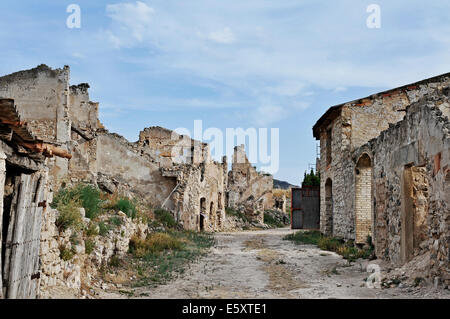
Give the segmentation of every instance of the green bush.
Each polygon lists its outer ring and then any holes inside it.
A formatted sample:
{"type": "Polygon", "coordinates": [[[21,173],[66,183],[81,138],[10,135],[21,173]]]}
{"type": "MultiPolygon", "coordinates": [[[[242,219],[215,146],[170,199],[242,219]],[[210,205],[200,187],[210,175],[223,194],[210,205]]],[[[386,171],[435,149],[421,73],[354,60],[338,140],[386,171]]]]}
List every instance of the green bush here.
{"type": "Polygon", "coordinates": [[[111,229],[111,227],[103,222],[101,222],[98,224],[99,228],[99,235],[104,236],[106,236],[111,229]]]}
{"type": "Polygon", "coordinates": [[[177,224],[172,214],[169,212],[163,209],[158,209],[154,210],[155,219],[159,222],[164,226],[170,228],[172,228],[176,227],[177,224]]]}
{"type": "Polygon", "coordinates": [[[90,239],[86,239],[85,242],[85,253],[89,255],[89,254],[93,253],[92,252],[95,248],[95,241],[90,239]]]}
{"type": "Polygon", "coordinates": [[[123,199],[118,200],[116,205],[116,209],[121,211],[124,213],[130,218],[134,219],[137,215],[137,210],[135,205],[133,202],[126,198],[121,198],[123,199]]]}
{"type": "Polygon", "coordinates": [[[121,259],[118,256],[114,255],[110,258],[109,265],[110,267],[114,267],[115,268],[119,267],[122,263],[121,259]]]}
{"type": "Polygon", "coordinates": [[[60,247],[59,245],[60,254],[60,258],[64,260],[65,261],[71,260],[74,257],[75,253],[73,249],[68,249],[65,245],[61,245],[60,247]]]}
{"type": "Polygon", "coordinates": [[[64,206],[72,203],[79,207],[83,207],[86,213],[86,217],[93,219],[99,214],[100,210],[100,205],[101,201],[100,196],[100,190],[93,186],[84,184],[80,184],[73,187],[65,188],[61,188],[55,196],[51,205],[52,208],[58,209],[58,207],[64,206]]]}
{"type": "Polygon", "coordinates": [[[340,240],[332,237],[327,237],[323,236],[319,239],[318,246],[319,248],[323,250],[332,251],[337,252],[339,248],[343,245],[343,241],[340,240]]]}
{"type": "Polygon", "coordinates": [[[285,240],[289,240],[293,241],[297,244],[309,244],[318,245],[321,235],[319,231],[298,231],[297,233],[291,234],[288,235],[283,238],[285,240]]]}
{"type": "Polygon", "coordinates": [[[370,239],[368,239],[368,247],[360,248],[356,246],[353,241],[344,242],[343,240],[333,237],[322,236],[319,231],[299,231],[295,233],[286,236],[282,239],[291,240],[298,244],[312,244],[316,245],[323,250],[335,252],[340,255],[345,259],[350,261],[354,261],[360,258],[369,259],[373,254],[373,247],[370,243],[370,239]]]}
{"type": "Polygon", "coordinates": [[[80,186],[80,196],[83,208],[85,208],[86,213],[86,217],[93,219],[99,215],[100,209],[101,200],[100,197],[100,190],[90,185],[80,186]]]}
{"type": "Polygon", "coordinates": [[[78,207],[75,202],[70,202],[66,204],[59,203],[57,207],[59,214],[57,218],[55,223],[59,231],[64,231],[69,228],[73,229],[76,231],[81,230],[82,226],[82,217],[78,207]]]}
{"type": "Polygon", "coordinates": [[[116,227],[120,227],[121,226],[123,222],[121,218],[116,216],[109,218],[110,223],[116,226],[116,227]]]}
{"type": "Polygon", "coordinates": [[[266,212],[264,212],[264,223],[272,227],[275,227],[280,228],[286,226],[281,222],[277,221],[270,213],[266,212]]]}
{"type": "Polygon", "coordinates": [[[99,232],[96,225],[93,223],[91,221],[85,231],[86,236],[89,237],[95,236],[99,234],[99,232]]]}

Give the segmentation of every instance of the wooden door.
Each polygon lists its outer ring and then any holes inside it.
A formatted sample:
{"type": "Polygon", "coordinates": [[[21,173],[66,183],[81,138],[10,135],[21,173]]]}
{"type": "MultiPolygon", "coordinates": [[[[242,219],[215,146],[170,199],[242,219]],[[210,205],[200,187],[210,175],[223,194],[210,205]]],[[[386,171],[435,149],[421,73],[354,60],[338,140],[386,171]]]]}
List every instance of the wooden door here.
{"type": "Polygon", "coordinates": [[[5,298],[14,299],[29,299],[36,298],[39,287],[39,265],[40,235],[45,193],[46,173],[37,172],[32,174],[27,174],[23,173],[15,177],[13,198],[9,212],[3,212],[10,214],[6,237],[3,271],[3,290],[5,298]]]}

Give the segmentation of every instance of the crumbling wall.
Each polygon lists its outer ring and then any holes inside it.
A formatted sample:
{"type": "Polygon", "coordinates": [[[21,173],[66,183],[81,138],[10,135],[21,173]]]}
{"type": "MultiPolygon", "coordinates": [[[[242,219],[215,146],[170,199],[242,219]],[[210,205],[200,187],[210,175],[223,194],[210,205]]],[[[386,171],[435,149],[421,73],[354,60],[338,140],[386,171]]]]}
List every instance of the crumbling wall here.
{"type": "Polygon", "coordinates": [[[264,220],[264,209],[271,209],[274,205],[272,190],[273,190],[273,178],[271,175],[259,173],[248,160],[245,153],[245,147],[243,145],[235,147],[233,157],[232,169],[229,173],[228,180],[228,206],[232,208],[243,210],[249,219],[262,224],[264,220]]]}
{"type": "Polygon", "coordinates": [[[165,176],[176,176],[177,180],[177,186],[176,190],[170,199],[175,207],[175,214],[176,218],[185,229],[200,231],[218,231],[223,229],[225,218],[225,178],[223,165],[215,162],[207,162],[198,166],[184,165],[180,166],[176,166],[169,170],[165,170],[165,176]]]}
{"type": "MultiPolygon", "coordinates": [[[[141,153],[135,144],[128,142],[124,137],[104,131],[98,133],[97,142],[97,171],[99,175],[98,183],[100,187],[104,188],[108,191],[117,192],[128,194],[132,197],[139,196],[147,201],[156,207],[160,206],[176,186],[174,179],[163,177],[157,163],[153,162],[152,158],[141,153]]],[[[170,205],[168,209],[174,209],[170,205]]]]}
{"type": "Polygon", "coordinates": [[[448,190],[448,174],[450,167],[450,121],[439,108],[449,102],[448,90],[441,90],[436,91],[417,102],[409,106],[404,119],[380,134],[381,135],[355,151],[354,158],[358,157],[363,152],[368,152],[373,155],[374,196],[375,214],[375,233],[374,240],[377,256],[390,261],[395,264],[400,265],[421,254],[430,252],[429,276],[438,277],[449,282],[450,206],[447,190],[448,190]]]}
{"type": "MultiPolygon", "coordinates": [[[[314,136],[320,140],[321,147],[319,164],[321,177],[321,231],[326,234],[352,240],[356,240],[356,217],[355,213],[356,189],[356,160],[351,156],[355,149],[360,147],[403,118],[406,110],[410,104],[416,102],[427,94],[431,94],[444,90],[450,83],[450,74],[443,75],[391,90],[333,107],[318,121],[314,128],[314,136]],[[327,206],[326,191],[326,181],[332,181],[332,204],[327,206]],[[327,141],[329,141],[329,149],[327,152],[327,141]],[[332,207],[331,213],[326,209],[332,207]]],[[[439,108],[447,115],[450,105],[445,102],[440,102],[439,108]]]]}
{"type": "Polygon", "coordinates": [[[71,136],[69,146],[72,157],[69,163],[69,178],[73,181],[86,181],[95,183],[97,176],[97,143],[96,134],[98,127],[98,108],[99,104],[91,101],[90,100],[88,91],[89,85],[85,83],[75,86],[71,86],[69,100],[70,102],[69,115],[71,122],[71,136]]]}
{"type": "Polygon", "coordinates": [[[227,181],[227,165],[225,156],[223,163],[212,161],[209,152],[209,145],[192,139],[187,136],[182,136],[170,130],[158,127],[151,127],[143,130],[136,145],[142,154],[150,156],[160,167],[165,178],[175,181],[174,191],[163,202],[165,208],[170,208],[177,220],[187,229],[201,231],[221,231],[225,217],[225,197],[227,181]]]}
{"type": "Polygon", "coordinates": [[[197,165],[210,160],[209,155],[209,146],[206,144],[192,139],[185,135],[180,135],[171,130],[159,127],[149,127],[140,132],[138,144],[141,149],[159,162],[161,167],[170,167],[176,164],[188,164],[197,165]]]}
{"type": "MultiPolygon", "coordinates": [[[[67,65],[62,69],[58,69],[54,70],[45,65],[41,65],[36,68],[29,70],[17,72],[6,76],[0,77],[0,96],[2,97],[14,99],[16,104],[20,106],[21,118],[26,121],[28,126],[38,139],[58,145],[67,151],[70,138],[70,120],[68,115],[69,105],[69,78],[70,70],[67,65]]],[[[67,174],[68,170],[68,160],[63,158],[54,158],[49,161],[50,171],[50,175],[56,179],[61,178],[67,174]]]]}

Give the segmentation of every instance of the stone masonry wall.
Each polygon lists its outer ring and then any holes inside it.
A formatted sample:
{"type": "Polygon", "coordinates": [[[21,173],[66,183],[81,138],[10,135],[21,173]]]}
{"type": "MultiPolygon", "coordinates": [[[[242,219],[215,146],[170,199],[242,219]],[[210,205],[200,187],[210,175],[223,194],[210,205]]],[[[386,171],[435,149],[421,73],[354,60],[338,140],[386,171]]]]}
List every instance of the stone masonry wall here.
{"type": "MultiPolygon", "coordinates": [[[[54,143],[67,150],[70,139],[70,121],[68,113],[69,107],[69,84],[70,70],[67,65],[62,69],[58,69],[54,70],[45,65],[41,65],[36,68],[30,70],[17,72],[6,76],[0,77],[0,96],[2,97],[14,99],[16,104],[20,107],[21,117],[26,121],[28,126],[38,139],[44,140],[45,142],[54,143]]],[[[50,176],[57,180],[66,175],[68,171],[68,160],[61,158],[54,158],[49,162],[50,170],[50,176]]]]}
{"type": "Polygon", "coordinates": [[[450,227],[450,205],[448,192],[448,179],[450,168],[450,123],[448,117],[444,115],[449,101],[448,89],[444,88],[436,91],[410,106],[404,119],[380,134],[381,135],[355,151],[354,160],[364,152],[373,155],[375,230],[374,242],[377,256],[398,265],[402,264],[419,255],[430,252],[430,263],[428,276],[437,277],[449,283],[450,227]]]}
{"type": "MultiPolygon", "coordinates": [[[[376,137],[391,124],[395,124],[403,118],[407,107],[425,95],[441,90],[450,83],[450,76],[447,74],[386,92],[373,95],[369,97],[340,105],[338,114],[328,121],[324,121],[319,127],[314,127],[320,140],[321,150],[320,166],[321,180],[321,232],[346,239],[356,240],[356,218],[355,213],[356,187],[355,161],[351,155],[355,149],[366,143],[371,139],[376,137]],[[332,213],[327,211],[326,199],[326,189],[325,185],[328,179],[332,181],[332,213]],[[331,129],[331,163],[327,163],[327,133],[331,129]]],[[[448,113],[449,108],[447,106],[442,108],[448,113]]]]}
{"type": "Polygon", "coordinates": [[[273,190],[273,176],[267,175],[257,172],[255,168],[251,164],[246,157],[244,145],[235,147],[233,158],[232,169],[229,173],[228,184],[228,206],[235,209],[239,209],[243,210],[249,219],[262,224],[264,221],[264,209],[271,209],[274,205],[272,190],[273,190]]]}

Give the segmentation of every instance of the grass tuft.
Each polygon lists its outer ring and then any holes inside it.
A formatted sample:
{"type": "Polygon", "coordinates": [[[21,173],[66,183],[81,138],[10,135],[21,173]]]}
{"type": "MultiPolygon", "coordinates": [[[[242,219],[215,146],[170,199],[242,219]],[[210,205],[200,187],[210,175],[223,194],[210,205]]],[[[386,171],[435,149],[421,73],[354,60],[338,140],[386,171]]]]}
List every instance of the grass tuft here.
{"type": "Polygon", "coordinates": [[[335,252],[340,255],[345,259],[353,262],[359,258],[368,259],[372,257],[374,248],[371,244],[371,240],[372,239],[368,238],[368,243],[367,247],[360,248],[351,241],[346,242],[341,239],[333,237],[329,237],[321,235],[319,231],[299,231],[295,233],[287,235],[282,239],[294,241],[297,244],[311,244],[316,245],[323,250],[335,252]]]}
{"type": "Polygon", "coordinates": [[[135,205],[130,199],[126,198],[122,198],[118,200],[115,208],[118,210],[119,210],[126,214],[128,217],[133,219],[136,218],[137,214],[137,210],[135,205]]]}
{"type": "Polygon", "coordinates": [[[64,231],[70,228],[76,231],[81,230],[83,224],[82,221],[82,217],[76,202],[72,201],[66,203],[62,203],[58,204],[57,209],[59,213],[55,223],[59,231],[64,231]]]}
{"type": "Polygon", "coordinates": [[[95,248],[95,241],[91,239],[86,239],[85,242],[85,253],[89,255],[92,253],[95,248]]]}
{"type": "Polygon", "coordinates": [[[173,216],[169,211],[162,209],[155,209],[154,212],[155,219],[159,222],[164,226],[172,229],[176,227],[177,226],[177,222],[175,220],[173,216]]]}

